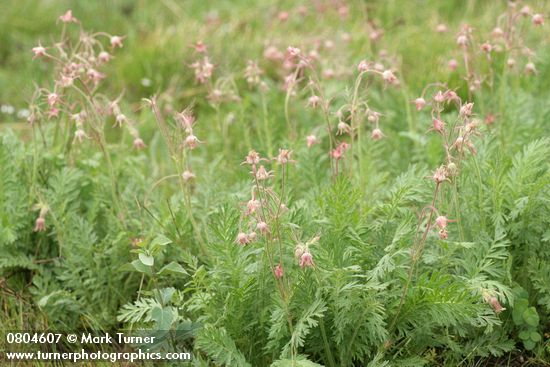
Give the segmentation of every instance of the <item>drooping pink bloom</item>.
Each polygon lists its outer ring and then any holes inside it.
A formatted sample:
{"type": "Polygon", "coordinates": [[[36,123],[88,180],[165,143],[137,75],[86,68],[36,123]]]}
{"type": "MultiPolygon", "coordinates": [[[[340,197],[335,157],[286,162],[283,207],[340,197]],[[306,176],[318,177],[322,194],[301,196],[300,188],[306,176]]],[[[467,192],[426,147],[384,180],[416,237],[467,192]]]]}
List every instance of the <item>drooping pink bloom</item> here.
{"type": "Polygon", "coordinates": [[[435,118],[432,120],[433,126],[433,130],[437,132],[442,134],[443,133],[445,129],[445,125],[443,121],[439,119],[435,118]]]}
{"type": "Polygon", "coordinates": [[[279,149],[279,153],[277,157],[276,156],[276,161],[280,164],[284,165],[288,163],[295,163],[295,161],[291,159],[292,150],[284,149],[279,149]]]}
{"type": "Polygon", "coordinates": [[[269,228],[267,223],[262,221],[261,221],[257,223],[256,228],[259,232],[265,235],[266,234],[269,232],[269,228]]]}
{"type": "Polygon", "coordinates": [[[534,14],[532,17],[532,23],[537,26],[540,26],[544,24],[544,16],[541,14],[534,14]]]}
{"type": "Polygon", "coordinates": [[[274,275],[276,278],[277,279],[281,279],[283,276],[283,269],[280,263],[275,267],[274,271],[274,275]]]}
{"type": "Polygon", "coordinates": [[[73,10],[67,10],[66,13],[65,13],[58,18],[61,22],[68,23],[73,22],[75,23],[79,21],[73,16],[72,11],[73,10]]]}
{"type": "Polygon", "coordinates": [[[133,147],[138,150],[146,148],[146,144],[144,142],[141,138],[138,137],[134,139],[133,143],[133,147]]]}
{"type": "Polygon", "coordinates": [[[422,110],[426,103],[425,99],[421,97],[417,98],[416,98],[414,102],[417,110],[418,111],[422,110]]]}
{"type": "Polygon", "coordinates": [[[314,135],[308,135],[306,138],[306,143],[308,148],[311,148],[314,144],[318,144],[319,142],[316,136],[314,135]]]}
{"type": "Polygon", "coordinates": [[[204,42],[200,40],[195,43],[194,48],[197,53],[206,53],[207,51],[207,46],[203,43],[204,42]]]}
{"type": "Polygon", "coordinates": [[[253,150],[251,150],[246,157],[244,162],[242,162],[242,164],[255,165],[259,163],[261,159],[259,153],[253,150]]]}
{"type": "Polygon", "coordinates": [[[250,241],[248,234],[244,232],[239,232],[236,239],[236,243],[237,243],[244,246],[245,245],[251,242],[250,241]]]}
{"type": "Polygon", "coordinates": [[[369,70],[369,63],[365,60],[361,60],[357,67],[357,68],[359,72],[365,72],[369,70]]]}
{"type": "Polygon", "coordinates": [[[109,62],[111,58],[111,56],[108,52],[104,51],[101,51],[98,55],[98,59],[100,62],[105,63],[109,62]]]}
{"type": "Polygon", "coordinates": [[[46,48],[45,48],[39,44],[38,46],[32,48],[32,49],[33,55],[34,53],[33,59],[47,55],[46,54],[46,48]]]}
{"type": "Polygon", "coordinates": [[[389,84],[395,84],[397,80],[396,76],[394,74],[391,70],[387,69],[382,72],[382,77],[385,82],[389,84]]]}
{"type": "Polygon", "coordinates": [[[445,229],[446,228],[448,224],[448,220],[446,216],[438,216],[435,220],[436,225],[440,228],[443,229],[445,229]]]}
{"type": "Polygon", "coordinates": [[[192,134],[191,134],[187,136],[185,140],[185,144],[192,150],[195,149],[200,142],[196,136],[192,134]]]}
{"type": "Polygon", "coordinates": [[[40,216],[36,219],[35,223],[34,232],[40,232],[45,231],[46,227],[46,223],[44,218],[41,216],[40,216]]]}
{"type": "Polygon", "coordinates": [[[346,134],[350,134],[352,130],[350,125],[342,121],[340,121],[337,126],[338,129],[336,134],[339,135],[346,134]]]}
{"type": "Polygon", "coordinates": [[[196,174],[189,170],[185,170],[182,174],[182,177],[185,182],[187,182],[191,180],[196,178],[196,174]]]}
{"type": "Polygon", "coordinates": [[[448,29],[446,25],[444,24],[438,24],[436,27],[436,32],[439,33],[444,33],[448,31],[448,29]]]}
{"type": "Polygon", "coordinates": [[[378,140],[382,139],[384,135],[383,135],[382,131],[378,128],[376,128],[372,131],[371,136],[371,138],[374,140],[378,140]]]}
{"type": "Polygon", "coordinates": [[[455,71],[456,70],[458,66],[458,62],[454,59],[452,59],[448,61],[448,66],[451,71],[455,71]]]}
{"type": "Polygon", "coordinates": [[[110,37],[110,43],[112,48],[122,48],[123,46],[123,37],[119,36],[114,36],[110,37]]]}
{"type": "Polygon", "coordinates": [[[308,101],[307,106],[314,108],[318,107],[321,101],[321,99],[320,97],[316,95],[313,95],[309,97],[308,101]]]}
{"type": "Polygon", "coordinates": [[[433,175],[432,178],[437,184],[444,182],[446,179],[447,181],[447,174],[446,170],[444,166],[440,166],[442,167],[439,167],[435,170],[433,175]]]}
{"type": "Polygon", "coordinates": [[[315,265],[314,263],[312,254],[306,249],[301,256],[299,264],[301,268],[310,267],[314,267],[315,265]]]}

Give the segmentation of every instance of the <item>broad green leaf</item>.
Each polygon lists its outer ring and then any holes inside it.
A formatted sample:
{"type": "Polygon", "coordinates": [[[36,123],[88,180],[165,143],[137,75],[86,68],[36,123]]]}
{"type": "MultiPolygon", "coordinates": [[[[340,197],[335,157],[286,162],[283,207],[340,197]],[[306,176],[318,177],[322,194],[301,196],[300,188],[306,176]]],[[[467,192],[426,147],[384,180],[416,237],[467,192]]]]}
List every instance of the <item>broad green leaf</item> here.
{"type": "Polygon", "coordinates": [[[162,274],[166,272],[171,273],[181,274],[188,275],[187,271],[179,264],[176,262],[172,262],[162,267],[158,273],[158,274],[162,274]]]}
{"type": "Polygon", "coordinates": [[[144,265],[149,266],[153,266],[154,262],[154,258],[150,255],[148,255],[144,253],[141,253],[138,255],[140,260],[144,265]]]}
{"type": "Polygon", "coordinates": [[[132,266],[139,272],[144,273],[151,276],[153,275],[150,267],[145,265],[139,260],[136,260],[132,261],[132,266]]]}

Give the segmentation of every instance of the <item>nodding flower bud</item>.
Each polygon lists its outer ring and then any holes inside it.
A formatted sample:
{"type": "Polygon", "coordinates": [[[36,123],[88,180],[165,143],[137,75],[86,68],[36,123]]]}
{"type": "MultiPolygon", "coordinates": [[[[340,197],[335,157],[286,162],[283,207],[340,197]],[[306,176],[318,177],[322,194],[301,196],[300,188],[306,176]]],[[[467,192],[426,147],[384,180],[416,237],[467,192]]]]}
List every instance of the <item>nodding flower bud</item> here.
{"type": "Polygon", "coordinates": [[[448,31],[448,29],[446,25],[444,24],[438,24],[436,27],[436,32],[439,33],[444,33],[448,31]]]}
{"type": "Polygon", "coordinates": [[[544,23],[544,18],[542,14],[534,14],[532,17],[532,23],[537,26],[543,25],[544,23]]]}
{"type": "Polygon", "coordinates": [[[261,202],[258,200],[253,198],[248,201],[246,207],[247,205],[247,212],[246,210],[247,215],[249,215],[255,213],[257,209],[259,209],[261,206],[261,202]]]}
{"type": "Polygon", "coordinates": [[[244,162],[241,164],[255,165],[259,163],[261,159],[259,153],[253,150],[251,150],[246,157],[244,162]]]}
{"type": "Polygon", "coordinates": [[[383,135],[382,131],[378,128],[376,128],[372,131],[371,136],[371,138],[374,140],[378,140],[382,139],[384,135],[383,135]]]}
{"type": "Polygon", "coordinates": [[[340,121],[337,126],[338,130],[337,131],[337,135],[348,134],[350,134],[352,130],[351,129],[350,125],[342,121],[340,121]]]}
{"type": "Polygon", "coordinates": [[[191,180],[196,178],[196,176],[193,172],[189,170],[185,170],[182,174],[182,177],[185,182],[187,182],[191,180]]]}
{"type": "Polygon", "coordinates": [[[433,130],[439,133],[443,134],[445,130],[445,125],[443,121],[439,119],[435,118],[432,120],[433,126],[433,130]]]}
{"type": "Polygon", "coordinates": [[[507,61],[507,65],[509,68],[513,68],[516,64],[516,63],[515,59],[511,58],[510,57],[507,61]]]}
{"type": "Polygon", "coordinates": [[[493,309],[496,314],[498,314],[505,310],[499,302],[497,298],[493,296],[489,298],[488,302],[493,309]]]}
{"type": "Polygon", "coordinates": [[[480,48],[481,50],[486,53],[490,53],[492,50],[492,45],[490,43],[486,42],[480,46],[480,48]]]}
{"type": "Polygon", "coordinates": [[[146,148],[146,144],[144,142],[141,138],[138,137],[134,139],[133,143],[133,147],[138,150],[146,148]]]}
{"type": "Polygon", "coordinates": [[[251,242],[250,241],[248,234],[247,234],[243,232],[239,232],[236,239],[236,243],[244,246],[245,245],[251,242]]]}
{"type": "Polygon", "coordinates": [[[40,232],[45,231],[46,227],[46,223],[44,218],[41,216],[40,216],[36,219],[35,224],[35,226],[33,230],[35,232],[40,232]]]}
{"type": "Polygon", "coordinates": [[[128,120],[126,116],[123,114],[121,113],[116,115],[115,120],[116,121],[115,125],[122,126],[123,123],[128,122],[128,120]]]}
{"type": "Polygon", "coordinates": [[[439,167],[435,170],[433,175],[432,178],[438,185],[446,180],[447,180],[447,174],[446,170],[444,166],[440,166],[442,167],[439,167]]]}
{"type": "Polygon", "coordinates": [[[83,139],[87,138],[87,136],[85,132],[82,128],[79,128],[75,131],[74,136],[75,141],[77,141],[81,143],[83,140],[83,139]]]}
{"type": "Polygon", "coordinates": [[[123,46],[123,37],[117,36],[112,36],[111,38],[110,36],[110,41],[111,47],[116,48],[122,48],[123,46]]]}
{"type": "Polygon", "coordinates": [[[448,231],[447,233],[446,229],[440,229],[438,233],[440,239],[444,240],[448,239],[448,231]]]}
{"type": "Polygon", "coordinates": [[[418,111],[422,110],[426,103],[425,99],[421,97],[417,98],[416,98],[414,102],[417,110],[418,111]]]}
{"type": "Polygon", "coordinates": [[[302,255],[301,255],[299,264],[301,268],[309,267],[313,267],[315,266],[312,255],[307,248],[305,250],[302,255]]]}
{"type": "Polygon", "coordinates": [[[448,218],[445,216],[438,216],[435,220],[436,225],[441,229],[445,229],[447,226],[448,222],[448,218]]]}
{"type": "Polygon", "coordinates": [[[250,232],[248,235],[249,241],[252,242],[256,239],[257,235],[255,232],[250,232]]]}
{"type": "Polygon", "coordinates": [[[473,103],[467,103],[462,106],[461,107],[459,112],[460,116],[464,117],[468,117],[472,115],[473,105],[473,103]]]}
{"type": "Polygon", "coordinates": [[[448,66],[451,71],[455,71],[457,69],[458,65],[458,64],[457,60],[453,59],[452,59],[448,61],[448,66]]]}
{"type": "Polygon", "coordinates": [[[57,93],[53,92],[48,94],[47,99],[48,105],[51,107],[55,106],[57,104],[59,100],[59,96],[57,93]]]}
{"type": "Polygon", "coordinates": [[[101,51],[98,56],[98,60],[103,63],[106,63],[110,61],[111,57],[111,56],[108,52],[104,51],[101,51]]]}
{"type": "Polygon", "coordinates": [[[259,232],[263,234],[267,234],[269,231],[269,230],[268,226],[266,222],[261,221],[257,223],[256,228],[259,232]]]}
{"type": "Polygon", "coordinates": [[[520,9],[520,14],[524,16],[529,16],[531,14],[531,10],[529,6],[526,5],[524,6],[520,9]]]}
{"type": "Polygon", "coordinates": [[[75,23],[79,21],[74,17],[73,18],[72,10],[67,10],[66,13],[65,13],[58,18],[61,22],[68,23],[73,22],[75,23]]]}
{"type": "Polygon", "coordinates": [[[359,72],[365,72],[369,70],[369,63],[365,60],[361,60],[363,61],[360,61],[357,67],[357,68],[359,72]]]}
{"type": "Polygon", "coordinates": [[[528,74],[536,74],[537,72],[536,68],[534,64],[535,63],[529,62],[525,65],[525,72],[528,74]]]}
{"type": "Polygon", "coordinates": [[[468,39],[466,35],[465,35],[462,34],[457,37],[457,41],[456,41],[458,45],[462,47],[466,47],[468,42],[468,39]]]}
{"type": "Polygon", "coordinates": [[[278,163],[282,165],[284,165],[288,163],[295,163],[295,161],[291,159],[292,150],[285,149],[281,149],[280,147],[278,156],[275,158],[278,163]]]}
{"type": "Polygon", "coordinates": [[[185,140],[185,144],[192,150],[195,149],[200,142],[196,136],[191,134],[187,136],[185,140]]]}
{"type": "Polygon", "coordinates": [[[310,107],[315,108],[320,105],[321,99],[319,96],[313,95],[309,97],[308,101],[307,106],[312,106],[310,107]]]}
{"type": "Polygon", "coordinates": [[[503,30],[501,28],[497,27],[495,27],[492,31],[492,36],[495,38],[501,38],[504,34],[503,30]]]}
{"type": "Polygon", "coordinates": [[[272,171],[270,171],[268,172],[262,164],[255,173],[255,178],[260,181],[266,180],[272,176],[272,171]]]}
{"type": "Polygon", "coordinates": [[[300,55],[301,51],[300,49],[295,47],[289,46],[287,49],[289,56],[294,57],[298,57],[300,55]]]}
{"type": "Polygon", "coordinates": [[[40,46],[33,47],[32,49],[33,55],[34,53],[33,59],[36,58],[41,57],[46,55],[46,48],[42,47],[44,46],[38,45],[40,46]]]}
{"type": "Polygon", "coordinates": [[[275,267],[274,271],[274,275],[276,279],[281,279],[283,276],[283,269],[280,263],[275,267]]]}
{"type": "Polygon", "coordinates": [[[383,80],[389,84],[393,84],[396,83],[397,79],[396,77],[391,70],[390,71],[389,69],[382,72],[382,76],[383,80]]]}
{"type": "Polygon", "coordinates": [[[319,142],[316,136],[314,135],[308,135],[306,138],[306,143],[308,148],[311,148],[314,144],[318,144],[319,142]]]}

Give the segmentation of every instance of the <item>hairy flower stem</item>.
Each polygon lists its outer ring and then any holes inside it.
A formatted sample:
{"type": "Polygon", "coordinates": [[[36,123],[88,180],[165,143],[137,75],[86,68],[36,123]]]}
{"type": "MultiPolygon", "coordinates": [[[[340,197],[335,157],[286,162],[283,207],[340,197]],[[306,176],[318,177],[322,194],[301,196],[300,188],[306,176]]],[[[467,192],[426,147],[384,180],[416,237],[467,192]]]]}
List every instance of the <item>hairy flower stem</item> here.
{"type": "MultiPolygon", "coordinates": [[[[440,183],[438,182],[435,187],[431,205],[426,209],[429,209],[429,214],[425,230],[419,242],[414,244],[411,250],[412,261],[409,270],[406,282],[405,282],[397,311],[388,329],[393,332],[395,326],[403,305],[405,301],[415,268],[420,258],[423,251],[428,234],[432,227],[435,204],[437,199],[440,187],[440,183]]],[[[425,215],[426,207],[422,212],[419,219],[417,233],[421,226],[425,215]]]]}
{"type": "MultiPolygon", "coordinates": [[[[357,119],[358,100],[359,96],[359,90],[364,72],[360,72],[355,82],[354,90],[350,109],[351,127],[353,131],[357,130],[357,148],[358,170],[358,174],[360,181],[363,178],[361,173],[362,169],[362,140],[361,127],[357,119]]],[[[354,164],[350,163],[350,178],[352,175],[353,165],[354,164]]],[[[350,139],[350,144],[353,145],[353,133],[351,141],[350,139]]],[[[353,151],[353,146],[351,150],[353,151]]]]}
{"type": "Polygon", "coordinates": [[[297,68],[292,76],[292,80],[289,84],[286,93],[285,97],[284,110],[286,123],[288,128],[290,132],[290,140],[295,142],[297,135],[297,131],[296,122],[290,120],[290,114],[289,110],[290,106],[290,98],[292,94],[294,86],[297,82],[297,79],[300,68],[297,68]]]}

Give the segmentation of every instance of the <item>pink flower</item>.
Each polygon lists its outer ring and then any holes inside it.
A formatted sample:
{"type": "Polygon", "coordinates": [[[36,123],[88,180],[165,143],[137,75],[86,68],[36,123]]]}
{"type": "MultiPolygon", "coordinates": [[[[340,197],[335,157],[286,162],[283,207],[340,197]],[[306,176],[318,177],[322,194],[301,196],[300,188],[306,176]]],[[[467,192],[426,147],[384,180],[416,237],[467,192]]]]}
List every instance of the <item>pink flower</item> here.
{"type": "Polygon", "coordinates": [[[277,61],[282,60],[284,56],[283,56],[282,52],[278,50],[275,46],[269,46],[265,49],[264,53],[264,57],[267,59],[271,61],[277,61]]]}
{"type": "Polygon", "coordinates": [[[442,91],[438,91],[433,97],[433,100],[437,103],[441,103],[445,102],[445,98],[446,100],[444,93],[442,91]]]}
{"type": "Polygon", "coordinates": [[[119,36],[114,36],[110,37],[110,43],[112,48],[122,48],[123,46],[123,37],[119,36]]]}
{"type": "Polygon", "coordinates": [[[246,157],[244,162],[241,164],[244,164],[255,165],[259,163],[261,159],[259,153],[253,150],[251,150],[246,157]]]}
{"type": "Polygon", "coordinates": [[[96,70],[91,68],[87,71],[87,75],[90,80],[95,84],[97,85],[101,80],[105,78],[105,75],[101,73],[96,70]]]}
{"type": "Polygon", "coordinates": [[[44,218],[41,216],[40,216],[36,219],[35,223],[34,232],[40,232],[45,231],[46,227],[46,223],[44,218]]]}
{"type": "Polygon", "coordinates": [[[382,76],[383,80],[389,84],[394,84],[397,80],[397,79],[391,70],[390,71],[389,69],[382,72],[382,76]]]}
{"type": "Polygon", "coordinates": [[[67,10],[67,12],[59,17],[58,19],[62,22],[67,23],[73,22],[75,23],[79,21],[77,19],[73,17],[72,10],[67,10]]]}
{"type": "Polygon", "coordinates": [[[544,16],[541,14],[534,14],[532,17],[532,23],[537,26],[543,25],[544,23],[544,16]]]}
{"type": "Polygon", "coordinates": [[[189,170],[185,170],[182,174],[182,177],[185,182],[187,182],[191,180],[196,178],[196,176],[193,172],[189,170]]]}
{"type": "Polygon", "coordinates": [[[465,103],[460,109],[459,114],[463,117],[468,117],[472,115],[473,105],[473,103],[465,103]]]}
{"type": "Polygon", "coordinates": [[[38,46],[32,48],[32,49],[33,55],[34,53],[33,59],[47,55],[46,54],[46,48],[45,48],[39,44],[38,46]]]}
{"type": "Polygon", "coordinates": [[[255,176],[257,180],[261,181],[269,179],[272,175],[272,171],[267,171],[263,165],[262,166],[261,165],[257,171],[256,170],[255,176]]]}
{"type": "Polygon", "coordinates": [[[282,22],[284,22],[288,20],[289,18],[289,13],[286,11],[282,11],[278,13],[278,19],[282,22]]]}
{"type": "Polygon", "coordinates": [[[275,268],[274,270],[274,274],[276,278],[277,279],[281,279],[283,276],[283,269],[281,265],[282,264],[278,264],[275,268]]]}
{"type": "Polygon", "coordinates": [[[414,102],[417,110],[418,111],[422,110],[422,109],[426,104],[426,102],[424,98],[420,97],[418,98],[416,98],[414,102]]]}
{"type": "Polygon", "coordinates": [[[191,134],[187,136],[185,140],[185,143],[189,148],[191,150],[195,149],[200,142],[196,136],[192,134],[191,134]]]}
{"type": "Polygon", "coordinates": [[[247,203],[247,212],[246,210],[247,215],[249,215],[255,213],[257,209],[261,208],[261,204],[259,200],[252,198],[254,199],[250,199],[247,203]]]}
{"type": "Polygon", "coordinates": [[[299,264],[301,268],[308,267],[314,267],[315,265],[314,263],[312,254],[306,249],[301,256],[299,264]]]}
{"type": "Polygon", "coordinates": [[[338,129],[336,134],[339,135],[346,134],[350,134],[352,130],[350,126],[346,123],[342,121],[340,121],[337,126],[338,129]]]}
{"type": "Polygon", "coordinates": [[[87,138],[87,136],[85,132],[82,128],[79,128],[75,131],[74,135],[74,139],[81,143],[82,143],[83,139],[87,138]]]}
{"type": "Polygon", "coordinates": [[[134,139],[133,143],[133,147],[138,150],[146,148],[146,146],[144,142],[141,138],[138,137],[134,139]]]}
{"type": "Polygon", "coordinates": [[[525,65],[525,67],[524,69],[527,74],[536,74],[537,72],[536,68],[534,64],[535,63],[529,62],[525,65]]]}
{"type": "Polygon", "coordinates": [[[48,104],[50,107],[54,107],[59,101],[59,96],[57,93],[53,92],[51,93],[49,93],[47,97],[48,104]]]}
{"type": "Polygon", "coordinates": [[[376,128],[372,131],[371,136],[371,138],[374,140],[378,140],[382,139],[384,135],[383,135],[382,131],[378,128],[376,128]]]}
{"type": "Polygon", "coordinates": [[[501,28],[497,27],[495,27],[492,32],[492,36],[495,38],[501,38],[504,34],[503,30],[501,28]]]}
{"type": "Polygon", "coordinates": [[[446,171],[445,167],[441,166],[442,167],[437,168],[434,173],[432,177],[432,178],[437,184],[444,182],[446,179],[447,181],[446,171]]]}
{"type": "Polygon", "coordinates": [[[308,148],[311,148],[314,144],[318,144],[319,142],[316,136],[314,135],[308,135],[306,138],[306,143],[308,148]]]}
{"type": "Polygon", "coordinates": [[[202,42],[204,41],[197,41],[194,46],[195,51],[198,53],[206,53],[207,51],[207,46],[202,42]]]}
{"type": "Polygon", "coordinates": [[[447,217],[445,216],[438,216],[435,220],[436,225],[441,229],[445,229],[447,227],[448,221],[447,217]]]}
{"type": "Polygon", "coordinates": [[[455,71],[456,70],[458,66],[458,62],[454,59],[451,59],[450,61],[449,59],[448,66],[451,71],[455,71]]]}
{"type": "Polygon", "coordinates": [[[490,43],[486,42],[480,46],[480,47],[482,51],[486,53],[490,53],[492,50],[492,45],[490,43]]]}
{"type": "Polygon", "coordinates": [[[491,306],[496,314],[498,314],[505,310],[499,302],[497,298],[493,296],[491,296],[488,300],[489,305],[491,306]]]}
{"type": "Polygon", "coordinates": [[[250,241],[248,234],[244,233],[245,232],[241,232],[237,234],[236,243],[240,244],[241,245],[245,245],[251,242],[250,241]]]}
{"type": "Polygon", "coordinates": [[[289,46],[287,49],[287,53],[288,53],[290,57],[295,58],[293,57],[298,57],[300,55],[301,51],[300,49],[295,47],[289,46]]]}
{"type": "Polygon", "coordinates": [[[369,63],[365,60],[361,60],[357,67],[357,68],[359,72],[365,72],[369,70],[369,63]]]}
{"type": "Polygon", "coordinates": [[[520,11],[521,15],[526,16],[527,16],[531,14],[531,10],[529,6],[526,5],[522,7],[520,11]]]}
{"type": "Polygon", "coordinates": [[[448,231],[447,233],[446,229],[440,229],[438,233],[440,239],[444,240],[448,239],[448,231]]]}
{"type": "Polygon", "coordinates": [[[288,163],[295,163],[295,161],[291,159],[292,150],[284,149],[279,149],[279,153],[277,157],[276,156],[276,161],[280,164],[284,165],[288,163]]]}
{"type": "Polygon", "coordinates": [[[442,121],[439,119],[435,118],[432,120],[433,124],[433,130],[438,132],[442,134],[443,133],[445,129],[445,125],[443,121],[442,121]]]}
{"type": "Polygon", "coordinates": [[[515,59],[511,58],[510,57],[507,61],[507,65],[509,68],[513,68],[516,64],[516,63],[515,59]]]}
{"type": "Polygon", "coordinates": [[[98,56],[98,60],[103,63],[106,63],[110,61],[111,57],[111,56],[108,52],[104,51],[101,51],[98,56]]]}
{"type": "Polygon", "coordinates": [[[436,32],[439,33],[443,33],[447,32],[448,29],[446,25],[444,24],[438,24],[436,28],[436,32]]]}
{"type": "Polygon", "coordinates": [[[257,223],[256,228],[259,232],[263,234],[267,234],[269,232],[269,228],[266,222],[261,221],[257,223]]]}
{"type": "Polygon", "coordinates": [[[307,106],[312,106],[310,107],[315,108],[320,105],[321,99],[319,96],[313,95],[309,97],[308,101],[307,106]]]}
{"type": "Polygon", "coordinates": [[[467,36],[462,34],[457,37],[457,44],[462,47],[466,47],[468,42],[468,40],[467,36]]]}

